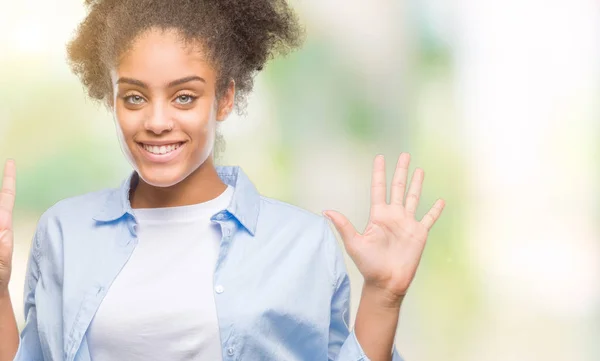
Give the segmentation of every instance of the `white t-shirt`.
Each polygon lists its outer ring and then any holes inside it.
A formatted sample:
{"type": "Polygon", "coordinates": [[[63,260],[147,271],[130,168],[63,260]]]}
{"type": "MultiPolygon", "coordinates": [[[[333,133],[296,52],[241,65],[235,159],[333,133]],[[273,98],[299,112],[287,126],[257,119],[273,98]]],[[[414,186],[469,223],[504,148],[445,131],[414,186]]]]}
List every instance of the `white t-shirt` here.
{"type": "Polygon", "coordinates": [[[220,336],[213,290],[213,274],[220,246],[221,230],[219,225],[210,221],[211,216],[229,205],[234,189],[229,185],[226,190],[216,198],[200,204],[178,207],[134,210],[138,225],[138,243],[130,258],[109,289],[90,326],[88,337],[92,361],[112,361],[117,360],[140,361],[190,360],[199,361],[215,361],[222,360],[220,336]]]}

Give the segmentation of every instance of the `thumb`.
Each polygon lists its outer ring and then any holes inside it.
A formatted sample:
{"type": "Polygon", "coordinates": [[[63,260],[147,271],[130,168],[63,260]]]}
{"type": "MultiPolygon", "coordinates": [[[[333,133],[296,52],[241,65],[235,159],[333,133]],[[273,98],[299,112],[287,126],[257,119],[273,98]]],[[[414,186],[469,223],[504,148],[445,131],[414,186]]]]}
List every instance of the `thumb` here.
{"type": "Polygon", "coordinates": [[[344,215],[336,211],[331,210],[327,210],[322,212],[324,216],[330,220],[333,224],[338,232],[341,236],[344,243],[346,244],[353,239],[357,232],[353,225],[350,222],[344,215]]]}

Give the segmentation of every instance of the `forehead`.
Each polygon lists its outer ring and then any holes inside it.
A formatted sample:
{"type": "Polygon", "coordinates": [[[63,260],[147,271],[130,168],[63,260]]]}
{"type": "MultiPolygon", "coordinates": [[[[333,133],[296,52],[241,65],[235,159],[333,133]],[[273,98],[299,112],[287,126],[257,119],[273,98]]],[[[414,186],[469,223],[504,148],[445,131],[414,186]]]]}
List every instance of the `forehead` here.
{"type": "Polygon", "coordinates": [[[182,36],[173,30],[150,29],[139,35],[134,39],[129,49],[119,56],[116,66],[110,71],[114,81],[120,77],[129,77],[144,80],[150,83],[162,83],[192,75],[199,75],[207,80],[214,79],[214,69],[208,60],[206,54],[200,44],[196,43],[185,42],[182,36]]]}

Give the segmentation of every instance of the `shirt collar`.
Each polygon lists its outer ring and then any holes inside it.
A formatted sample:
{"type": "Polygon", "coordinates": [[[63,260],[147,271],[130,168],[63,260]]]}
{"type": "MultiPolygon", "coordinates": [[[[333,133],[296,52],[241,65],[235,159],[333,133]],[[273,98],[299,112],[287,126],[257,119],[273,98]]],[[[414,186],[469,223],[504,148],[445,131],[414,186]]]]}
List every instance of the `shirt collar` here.
{"type": "MultiPolygon", "coordinates": [[[[260,202],[260,195],[253,184],[239,166],[216,166],[218,175],[224,183],[233,187],[234,191],[231,201],[226,210],[231,214],[254,236],[258,219],[260,202]]],[[[129,193],[133,182],[137,184],[138,176],[137,171],[133,171],[128,178],[124,180],[119,188],[115,189],[111,189],[101,211],[96,214],[93,219],[100,222],[108,222],[116,220],[127,214],[134,216],[129,199],[129,193]]]]}

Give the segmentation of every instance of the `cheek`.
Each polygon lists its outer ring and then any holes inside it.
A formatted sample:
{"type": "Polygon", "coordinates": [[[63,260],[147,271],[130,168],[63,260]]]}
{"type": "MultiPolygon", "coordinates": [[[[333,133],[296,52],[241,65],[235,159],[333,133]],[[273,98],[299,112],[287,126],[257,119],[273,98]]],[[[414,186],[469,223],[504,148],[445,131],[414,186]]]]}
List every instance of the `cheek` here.
{"type": "Polygon", "coordinates": [[[138,121],[140,115],[133,112],[122,109],[117,108],[114,115],[115,123],[117,127],[119,132],[126,138],[130,137],[135,133],[138,121]]]}
{"type": "Polygon", "coordinates": [[[215,131],[216,123],[215,113],[212,110],[210,103],[208,105],[197,108],[193,111],[184,112],[178,116],[185,130],[192,138],[194,137],[206,140],[215,131]]]}
{"type": "Polygon", "coordinates": [[[211,130],[210,122],[208,118],[197,118],[192,119],[181,119],[180,125],[182,129],[197,147],[200,146],[208,141],[210,136],[211,130]]]}
{"type": "Polygon", "coordinates": [[[124,119],[117,117],[115,123],[115,125],[119,134],[126,139],[130,132],[130,131],[131,130],[127,129],[127,123],[122,120],[124,119]]]}

